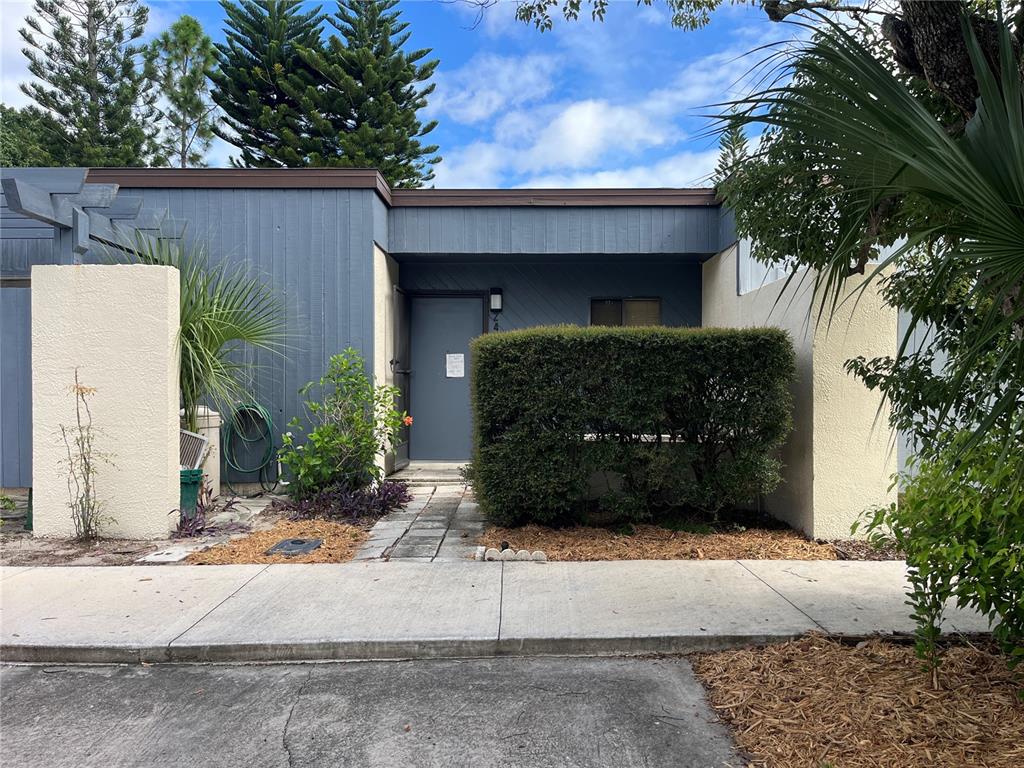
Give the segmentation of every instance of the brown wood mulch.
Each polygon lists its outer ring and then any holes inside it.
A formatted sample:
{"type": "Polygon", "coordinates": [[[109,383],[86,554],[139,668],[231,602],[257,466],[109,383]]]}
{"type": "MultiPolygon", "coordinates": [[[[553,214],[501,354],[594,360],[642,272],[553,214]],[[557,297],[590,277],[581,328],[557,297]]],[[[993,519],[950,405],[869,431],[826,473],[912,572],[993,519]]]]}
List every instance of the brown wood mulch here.
{"type": "Polygon", "coordinates": [[[217,564],[337,563],[351,560],[369,534],[366,528],[340,523],[312,519],[308,520],[280,520],[269,529],[255,531],[245,536],[191,555],[187,558],[186,563],[200,565],[217,564]],[[275,555],[269,556],[264,553],[276,543],[289,538],[323,539],[321,546],[308,554],[295,556],[275,555]]]}
{"type": "Polygon", "coordinates": [[[758,768],[925,768],[972,766],[991,768],[1018,768],[1024,764],[1024,700],[1018,697],[1024,677],[1009,670],[1005,658],[987,649],[964,644],[946,649],[940,672],[941,690],[934,690],[911,645],[876,639],[852,647],[816,634],[767,648],[719,652],[691,657],[694,668],[707,690],[711,705],[732,728],[740,749],[750,755],[748,765],[758,768]]]}
{"type": "Polygon", "coordinates": [[[506,541],[512,549],[543,550],[550,561],[658,560],[681,559],[755,559],[836,560],[838,555],[832,545],[814,542],[791,530],[748,529],[743,531],[703,534],[673,531],[656,525],[638,524],[630,536],[604,528],[582,526],[560,529],[531,525],[514,528],[491,527],[485,530],[479,541],[484,546],[498,548],[506,541]]]}

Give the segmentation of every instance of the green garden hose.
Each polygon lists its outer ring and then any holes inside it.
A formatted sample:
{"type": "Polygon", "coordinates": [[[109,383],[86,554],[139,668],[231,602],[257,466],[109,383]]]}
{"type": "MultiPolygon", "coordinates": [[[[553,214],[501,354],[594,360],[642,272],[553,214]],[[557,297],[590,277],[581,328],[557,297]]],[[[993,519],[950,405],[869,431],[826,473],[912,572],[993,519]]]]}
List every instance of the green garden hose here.
{"type": "MultiPolygon", "coordinates": [[[[272,419],[266,408],[256,403],[240,404],[224,423],[222,429],[222,452],[227,468],[243,474],[256,474],[263,493],[271,493],[276,489],[279,481],[272,419]],[[237,455],[237,450],[258,444],[265,443],[265,447],[259,460],[251,466],[243,465],[237,455]]],[[[233,494],[238,495],[228,478],[229,472],[224,472],[224,482],[233,494]]]]}

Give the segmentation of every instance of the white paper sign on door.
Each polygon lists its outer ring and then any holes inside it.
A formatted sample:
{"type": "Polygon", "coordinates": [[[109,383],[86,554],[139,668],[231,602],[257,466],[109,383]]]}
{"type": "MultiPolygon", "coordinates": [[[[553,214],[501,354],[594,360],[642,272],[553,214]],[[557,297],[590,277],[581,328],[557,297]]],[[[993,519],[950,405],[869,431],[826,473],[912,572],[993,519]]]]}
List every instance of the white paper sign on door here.
{"type": "Polygon", "coordinates": [[[446,356],[446,378],[463,378],[465,375],[465,367],[464,354],[460,353],[457,354],[449,353],[446,356]]]}

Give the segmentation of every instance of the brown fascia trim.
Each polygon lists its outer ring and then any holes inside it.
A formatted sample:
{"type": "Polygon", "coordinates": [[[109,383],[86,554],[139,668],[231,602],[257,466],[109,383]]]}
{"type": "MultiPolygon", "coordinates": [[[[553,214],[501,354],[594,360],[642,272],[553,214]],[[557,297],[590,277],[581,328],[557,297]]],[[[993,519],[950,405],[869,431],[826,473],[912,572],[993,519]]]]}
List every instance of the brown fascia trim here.
{"type": "Polygon", "coordinates": [[[275,169],[208,168],[196,169],[153,168],[92,168],[86,180],[91,183],[115,183],[126,188],[284,189],[373,189],[388,207],[649,207],[688,207],[717,206],[721,202],[712,188],[541,189],[392,189],[376,169],[327,168],[275,169]]]}
{"type": "Polygon", "coordinates": [[[608,188],[574,189],[434,189],[392,190],[393,207],[556,207],[635,206],[646,207],[655,206],[672,207],[717,206],[720,202],[713,188],[608,188]]]}
{"type": "Polygon", "coordinates": [[[283,169],[203,168],[188,169],[172,168],[90,168],[87,177],[88,183],[115,183],[124,188],[259,189],[374,189],[386,204],[391,205],[391,189],[378,171],[374,169],[328,168],[317,169],[305,168],[283,169]]]}

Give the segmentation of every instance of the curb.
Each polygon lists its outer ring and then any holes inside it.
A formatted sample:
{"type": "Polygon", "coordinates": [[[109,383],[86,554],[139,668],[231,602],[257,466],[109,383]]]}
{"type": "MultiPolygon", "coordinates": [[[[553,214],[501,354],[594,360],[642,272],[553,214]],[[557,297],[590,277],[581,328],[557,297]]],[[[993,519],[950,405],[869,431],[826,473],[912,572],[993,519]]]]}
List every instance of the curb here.
{"type": "Polygon", "coordinates": [[[106,646],[8,645],[0,647],[0,663],[96,664],[182,663],[274,663],[328,661],[351,661],[552,656],[624,656],[646,654],[680,654],[716,651],[785,642],[801,636],[802,631],[778,634],[686,635],[574,638],[434,638],[418,640],[354,640],[301,642],[272,644],[240,643],[130,647],[106,646]]]}

